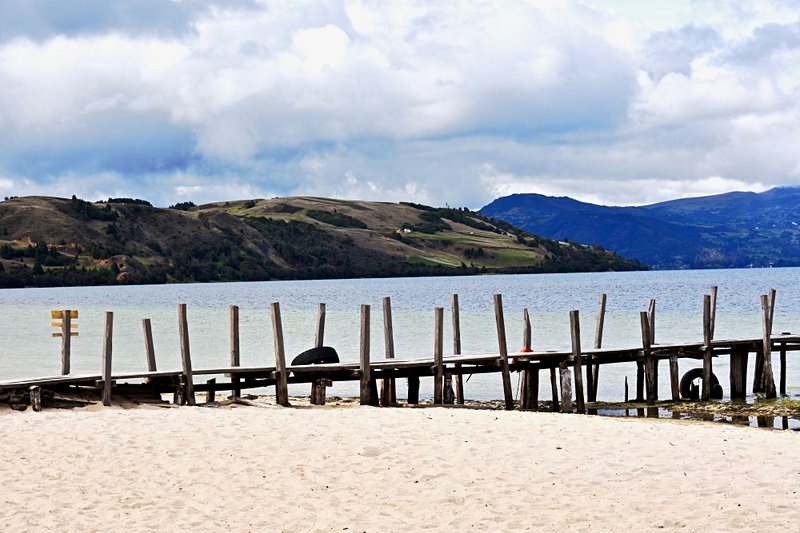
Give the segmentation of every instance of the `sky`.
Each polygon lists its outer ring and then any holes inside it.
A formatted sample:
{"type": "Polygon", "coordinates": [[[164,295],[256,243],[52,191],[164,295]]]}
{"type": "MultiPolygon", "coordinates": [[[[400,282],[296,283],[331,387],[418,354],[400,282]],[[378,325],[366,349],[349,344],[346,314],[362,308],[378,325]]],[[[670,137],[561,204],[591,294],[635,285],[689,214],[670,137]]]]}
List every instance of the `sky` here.
{"type": "Polygon", "coordinates": [[[699,0],[507,0],[379,1],[357,0],[1,0],[0,5],[0,196],[49,195],[97,200],[112,197],[144,198],[156,205],[304,195],[480,208],[498,197],[514,193],[540,193],[611,205],[642,205],[676,198],[800,185],[800,0],[719,1],[699,0]]]}

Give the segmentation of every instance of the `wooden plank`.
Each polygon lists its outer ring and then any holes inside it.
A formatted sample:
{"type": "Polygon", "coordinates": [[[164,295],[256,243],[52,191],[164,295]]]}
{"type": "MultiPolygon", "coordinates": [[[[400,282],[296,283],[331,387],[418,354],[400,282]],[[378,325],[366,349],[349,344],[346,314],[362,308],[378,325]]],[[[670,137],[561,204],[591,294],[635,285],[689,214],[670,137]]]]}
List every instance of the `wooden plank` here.
{"type": "MultiPolygon", "coordinates": [[[[383,298],[382,305],[383,314],[384,336],[385,359],[395,359],[392,313],[391,308],[391,298],[387,296],[383,298]]],[[[394,378],[385,378],[381,380],[381,406],[387,406],[396,403],[396,384],[394,378]]]]}
{"type": "MultiPolygon", "coordinates": [[[[236,305],[230,305],[230,361],[231,367],[240,367],[240,340],[239,317],[239,307],[236,305]]],[[[240,378],[237,376],[231,376],[231,394],[233,398],[237,398],[241,397],[240,378]]]]}
{"type": "Polygon", "coordinates": [[[500,358],[505,404],[506,410],[512,410],[514,406],[513,393],[508,362],[507,344],[503,313],[502,295],[498,294],[493,294],[495,313],[497,334],[500,358]]]}
{"type": "Polygon", "coordinates": [[[642,351],[645,362],[646,401],[649,405],[653,405],[657,400],[657,372],[655,364],[655,360],[652,355],[651,348],[650,316],[648,312],[641,311],[640,314],[642,345],[642,351]]]}
{"type": "Polygon", "coordinates": [[[673,354],[669,357],[670,378],[671,392],[673,401],[680,401],[679,378],[679,374],[678,359],[677,355],[673,354]]]}
{"type": "Polygon", "coordinates": [[[771,304],[774,304],[774,296],[761,295],[762,321],[763,343],[763,365],[764,387],[764,392],[767,399],[773,399],[777,396],[772,365],[772,360],[771,353],[772,347],[771,334],[772,308],[771,304]]]}
{"type": "Polygon", "coordinates": [[[102,376],[103,386],[101,399],[104,406],[111,406],[112,376],[112,346],[113,324],[113,312],[105,312],[104,340],[103,345],[102,370],[102,376]]]}
{"type": "MultiPolygon", "coordinates": [[[[451,299],[452,328],[453,344],[453,355],[461,355],[460,313],[459,308],[458,294],[452,294],[451,299]]],[[[464,405],[464,383],[462,374],[458,373],[456,376],[455,390],[456,388],[456,403],[460,405],[464,405]]],[[[460,363],[454,364],[457,368],[462,367],[460,363]]]]}
{"type": "MultiPolygon", "coordinates": [[[[63,310],[51,310],[51,319],[62,319],[65,315],[63,310]]],[[[79,318],[79,314],[78,310],[70,310],[68,314],[69,318],[75,319],[79,318]]]]}
{"type": "Polygon", "coordinates": [[[712,383],[711,377],[712,375],[712,361],[713,349],[711,343],[712,338],[711,325],[711,295],[704,295],[703,310],[703,334],[704,338],[703,357],[703,371],[701,395],[701,401],[710,401],[712,383]]]}
{"type": "Polygon", "coordinates": [[[148,372],[153,372],[157,371],[157,366],[153,340],[151,320],[147,318],[142,319],[142,324],[148,372]]]}
{"type": "Polygon", "coordinates": [[[191,406],[197,405],[194,394],[193,374],[191,358],[186,304],[178,304],[179,325],[180,347],[182,365],[185,383],[184,390],[185,388],[184,400],[191,406]]]}
{"type": "MultiPolygon", "coordinates": [[[[63,322],[51,322],[51,326],[56,327],[62,328],[63,324],[63,322]]],[[[78,324],[73,323],[72,322],[70,326],[72,330],[73,329],[77,329],[78,328],[78,324]]]]}
{"type": "Polygon", "coordinates": [[[433,404],[438,405],[443,404],[443,312],[443,308],[437,306],[434,311],[434,393],[433,404]]]}
{"type": "Polygon", "coordinates": [[[730,395],[731,399],[739,399],[744,400],[746,397],[746,384],[747,374],[748,352],[747,348],[737,347],[732,350],[730,357],[730,395]]]}
{"type": "Polygon", "coordinates": [[[573,408],[572,395],[572,384],[570,374],[566,363],[562,361],[559,365],[559,369],[561,382],[561,413],[571,413],[573,408]]]}
{"type": "Polygon", "coordinates": [[[285,350],[280,309],[280,302],[272,302],[270,306],[273,334],[274,347],[276,364],[276,404],[286,407],[290,406],[288,391],[288,377],[286,367],[285,350]]]}
{"type": "Polygon", "coordinates": [[[61,336],[62,340],[61,359],[61,371],[62,375],[66,375],[70,374],[71,358],[71,310],[62,310],[62,327],[61,336]]]}
{"type": "MultiPolygon", "coordinates": [[[[593,345],[595,349],[600,349],[602,344],[607,297],[606,293],[601,293],[599,297],[597,314],[595,328],[594,344],[593,345]]],[[[593,402],[597,400],[598,380],[600,364],[592,364],[592,379],[589,383],[589,395],[588,399],[593,402]]]]}
{"type": "Polygon", "coordinates": [[[371,391],[370,342],[370,306],[366,304],[361,304],[361,311],[360,344],[360,370],[361,374],[360,385],[360,401],[361,405],[372,405],[371,391]]]}
{"type": "Polygon", "coordinates": [[[582,358],[580,338],[580,333],[579,310],[573,310],[569,312],[572,347],[572,356],[575,384],[575,390],[576,406],[578,413],[585,414],[585,402],[583,377],[582,358]]]}

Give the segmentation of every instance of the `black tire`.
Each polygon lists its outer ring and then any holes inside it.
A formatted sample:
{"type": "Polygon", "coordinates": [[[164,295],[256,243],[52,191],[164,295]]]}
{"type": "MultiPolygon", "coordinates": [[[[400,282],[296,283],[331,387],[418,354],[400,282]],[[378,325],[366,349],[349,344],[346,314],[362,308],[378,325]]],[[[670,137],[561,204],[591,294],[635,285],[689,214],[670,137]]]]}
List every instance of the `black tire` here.
{"type": "MultiPolygon", "coordinates": [[[[692,392],[693,382],[698,379],[702,379],[703,372],[703,368],[694,368],[685,373],[681,379],[680,384],[680,393],[682,398],[688,399],[692,398],[692,392]]],[[[711,377],[712,388],[711,386],[711,395],[712,399],[721,399],[723,395],[723,390],[716,376],[712,372],[711,377]]]]}
{"type": "Polygon", "coordinates": [[[324,346],[322,347],[316,347],[305,351],[296,356],[291,363],[292,366],[301,365],[318,364],[339,363],[339,358],[335,348],[324,346]]]}

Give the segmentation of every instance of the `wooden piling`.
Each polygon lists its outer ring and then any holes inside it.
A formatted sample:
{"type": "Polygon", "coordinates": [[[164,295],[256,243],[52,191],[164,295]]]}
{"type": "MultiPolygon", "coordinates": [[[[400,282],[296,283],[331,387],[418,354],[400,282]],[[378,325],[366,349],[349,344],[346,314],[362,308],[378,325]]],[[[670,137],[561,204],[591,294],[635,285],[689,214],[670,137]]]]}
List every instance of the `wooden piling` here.
{"type": "Polygon", "coordinates": [[[434,311],[434,394],[433,403],[440,406],[443,402],[443,308],[437,306],[434,311]]]}
{"type": "Polygon", "coordinates": [[[513,393],[511,383],[509,366],[508,361],[507,344],[503,313],[502,296],[499,294],[494,294],[493,298],[494,302],[498,342],[505,402],[505,409],[512,410],[514,406],[513,393]]]}
{"type": "MultiPolygon", "coordinates": [[[[597,318],[596,316],[594,343],[593,347],[596,349],[601,349],[602,345],[605,312],[606,308],[607,294],[601,293],[599,297],[597,318]]],[[[591,403],[597,400],[597,395],[600,365],[596,363],[592,365],[592,377],[591,381],[587,380],[589,388],[589,395],[588,399],[591,403]]]]}
{"type": "Polygon", "coordinates": [[[763,358],[764,391],[767,399],[777,398],[771,357],[771,337],[772,315],[772,307],[770,304],[774,302],[774,295],[771,303],[768,295],[761,295],[762,321],[763,345],[763,358]]]}
{"type": "Polygon", "coordinates": [[[70,374],[71,368],[71,339],[72,335],[71,328],[71,310],[62,310],[62,321],[61,325],[62,329],[61,335],[62,339],[61,362],[61,374],[66,375],[70,374]]]}
{"type": "Polygon", "coordinates": [[[566,362],[561,362],[559,365],[559,369],[561,384],[561,413],[571,413],[573,408],[572,395],[572,386],[571,377],[566,362]]]}
{"type": "Polygon", "coordinates": [[[680,401],[679,378],[679,373],[678,358],[676,354],[672,354],[669,358],[670,378],[671,391],[672,401],[680,401]]]}
{"type": "Polygon", "coordinates": [[[556,368],[551,366],[549,370],[550,372],[551,391],[552,399],[552,405],[551,409],[556,412],[559,411],[559,392],[558,385],[559,379],[557,376],[556,368]]]}
{"type": "Polygon", "coordinates": [[[583,376],[582,359],[580,336],[579,310],[573,310],[569,312],[570,320],[570,324],[572,347],[572,356],[575,384],[575,388],[576,406],[578,413],[585,414],[585,402],[583,376]]]}
{"type": "Polygon", "coordinates": [[[453,382],[452,378],[453,376],[451,372],[444,372],[444,382],[443,403],[449,405],[454,404],[455,398],[452,382],[453,382]]]}
{"type": "Polygon", "coordinates": [[[193,374],[190,351],[187,311],[186,304],[178,304],[179,324],[180,348],[183,372],[185,382],[184,387],[184,400],[188,405],[192,406],[196,405],[193,382],[193,374]]]}
{"type": "Polygon", "coordinates": [[[361,405],[372,405],[377,403],[377,398],[372,398],[372,380],[370,362],[370,306],[362,303],[361,308],[360,349],[360,371],[361,375],[360,386],[360,401],[361,405]]]}
{"type": "Polygon", "coordinates": [[[656,308],[656,299],[650,299],[649,301],[647,314],[648,318],[649,336],[649,344],[651,347],[655,344],[656,308]]]}
{"type": "Polygon", "coordinates": [[[730,396],[732,400],[737,399],[745,400],[746,396],[747,367],[748,359],[748,351],[746,347],[737,346],[732,349],[730,357],[730,396]]]}
{"type": "MultiPolygon", "coordinates": [[[[393,331],[393,324],[391,306],[391,300],[388,296],[383,298],[383,313],[384,333],[385,359],[395,359],[393,331]]],[[[394,378],[385,378],[381,380],[381,406],[387,406],[396,403],[396,384],[394,378]]]]}
{"type": "Polygon", "coordinates": [[[101,399],[104,406],[111,406],[112,384],[112,347],[113,325],[113,312],[105,312],[105,320],[102,365],[102,376],[103,386],[101,399]]]}
{"type": "Polygon", "coordinates": [[[624,402],[627,403],[629,402],[629,392],[628,379],[626,375],[624,378],[624,402]]]}
{"type": "Polygon", "coordinates": [[[315,347],[320,348],[324,346],[324,338],[326,315],[326,303],[319,303],[317,316],[315,338],[315,347]]]}
{"type": "Polygon", "coordinates": [[[206,403],[211,403],[215,401],[216,397],[215,388],[216,382],[216,378],[212,378],[208,380],[207,379],[206,384],[208,387],[206,394],[206,400],[205,398],[206,403]]]}
{"type": "Polygon", "coordinates": [[[717,304],[718,286],[715,285],[710,287],[710,330],[711,338],[713,339],[715,334],[716,314],[717,308],[717,304]]]}
{"type": "Polygon", "coordinates": [[[712,348],[711,343],[712,339],[711,320],[711,295],[704,295],[703,312],[703,334],[704,338],[703,355],[703,369],[701,401],[709,401],[711,396],[712,382],[712,348]]]}
{"type": "MultiPolygon", "coordinates": [[[[519,381],[520,385],[520,405],[522,409],[528,409],[530,390],[528,389],[529,381],[528,374],[535,371],[527,368],[522,368],[520,371],[519,381]]],[[[524,307],[523,312],[523,331],[522,352],[531,352],[531,326],[528,309],[524,307]]]]}
{"type": "Polygon", "coordinates": [[[273,336],[276,365],[276,404],[286,407],[290,406],[288,391],[288,377],[286,369],[285,350],[279,301],[270,304],[270,309],[273,331],[273,336]]]}
{"type": "Polygon", "coordinates": [[[146,356],[148,371],[153,372],[157,371],[157,367],[154,346],[151,321],[148,317],[142,320],[142,323],[145,347],[146,356]]]}
{"type": "MultiPolygon", "coordinates": [[[[461,355],[460,317],[458,294],[452,294],[451,299],[452,327],[453,343],[453,355],[461,355]]],[[[456,403],[460,405],[464,405],[464,387],[463,376],[459,371],[456,375],[455,382],[456,403]]],[[[459,368],[463,365],[456,363],[454,367],[459,368]]]]}
{"type": "Polygon", "coordinates": [[[408,394],[407,403],[410,405],[414,405],[419,403],[419,394],[420,380],[419,376],[409,376],[408,381],[408,394]]]}
{"type": "MultiPolygon", "coordinates": [[[[785,342],[781,342],[779,347],[780,351],[780,379],[779,392],[782,396],[786,394],[786,386],[787,364],[787,351],[785,342]]],[[[790,335],[790,332],[782,332],[782,335],[790,335]]]]}
{"type": "MultiPolygon", "coordinates": [[[[239,307],[236,305],[230,305],[230,361],[231,367],[236,367],[240,366],[240,344],[239,321],[239,307]]],[[[240,378],[236,376],[231,376],[231,382],[232,386],[231,393],[234,398],[241,397],[240,378]]]]}
{"type": "Polygon", "coordinates": [[[657,371],[651,347],[650,313],[642,311],[640,314],[642,345],[642,352],[644,360],[646,389],[646,400],[649,405],[654,405],[657,400],[657,371]]]}
{"type": "Polygon", "coordinates": [[[636,401],[641,402],[645,400],[645,378],[644,361],[636,361],[637,370],[636,379],[636,401]]]}

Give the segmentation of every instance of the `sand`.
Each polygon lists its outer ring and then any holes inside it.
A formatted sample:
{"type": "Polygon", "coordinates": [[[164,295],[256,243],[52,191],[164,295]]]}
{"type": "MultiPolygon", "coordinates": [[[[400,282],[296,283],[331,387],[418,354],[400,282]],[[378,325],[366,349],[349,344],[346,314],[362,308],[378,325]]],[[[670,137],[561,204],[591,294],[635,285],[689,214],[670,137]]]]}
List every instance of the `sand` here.
{"type": "Polygon", "coordinates": [[[545,530],[593,531],[665,529],[717,531],[797,529],[800,519],[800,434],[708,423],[466,409],[342,407],[286,408],[274,407],[103,408],[33,412],[0,411],[2,470],[0,528],[4,531],[137,531],[197,528],[232,531],[290,531],[545,530]]]}

